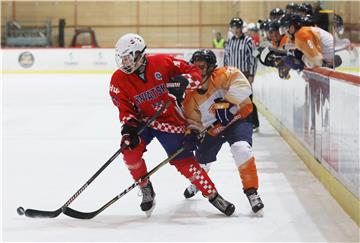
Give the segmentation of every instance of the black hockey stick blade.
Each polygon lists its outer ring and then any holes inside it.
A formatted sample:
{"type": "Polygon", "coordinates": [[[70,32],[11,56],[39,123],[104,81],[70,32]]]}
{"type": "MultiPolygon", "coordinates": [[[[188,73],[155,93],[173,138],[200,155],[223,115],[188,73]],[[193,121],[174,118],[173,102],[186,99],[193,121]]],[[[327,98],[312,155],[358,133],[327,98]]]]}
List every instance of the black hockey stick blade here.
{"type": "Polygon", "coordinates": [[[27,209],[25,210],[25,214],[27,217],[36,218],[54,218],[61,214],[62,212],[62,208],[60,208],[54,211],[47,211],[32,209],[27,209]]]}
{"type": "MultiPolygon", "coordinates": [[[[155,167],[140,179],[139,180],[135,182],[121,193],[116,196],[100,208],[99,209],[92,212],[81,212],[68,207],[64,208],[63,213],[68,216],[73,218],[84,219],[92,219],[118,200],[141,183],[143,180],[147,179],[164,165],[171,161],[172,160],[186,149],[185,147],[181,147],[175,152],[166,159],[164,160],[155,167]]],[[[198,134],[198,139],[202,138],[202,137],[208,130],[214,126],[215,125],[212,125],[202,131],[198,134]]]]}
{"type": "MultiPolygon", "coordinates": [[[[24,213],[26,217],[37,218],[54,218],[61,214],[63,211],[67,209],[67,205],[68,207],[92,182],[108,165],[114,161],[117,156],[121,153],[124,148],[120,148],[109,159],[89,180],[60,208],[54,211],[48,211],[32,209],[26,209],[24,213]]],[[[151,118],[147,120],[145,124],[142,128],[138,133],[139,134],[145,130],[147,126],[148,126],[171,104],[171,100],[168,100],[151,118]]]]}
{"type": "Polygon", "coordinates": [[[116,196],[111,200],[100,208],[99,209],[92,212],[81,212],[73,209],[69,207],[66,207],[63,213],[68,216],[73,218],[82,219],[91,219],[98,215],[99,214],[104,210],[115,202],[129,191],[136,187],[139,183],[138,184],[137,182],[132,185],[130,190],[127,189],[122,193],[116,196]]]}
{"type": "Polygon", "coordinates": [[[63,213],[68,216],[73,218],[84,219],[92,219],[118,200],[141,183],[142,181],[147,179],[164,165],[169,162],[186,149],[185,147],[182,147],[175,152],[170,156],[155,167],[149,172],[144,176],[142,178],[135,182],[121,193],[116,196],[100,208],[99,209],[92,212],[81,212],[68,207],[64,208],[63,213]]]}
{"type": "Polygon", "coordinates": [[[81,212],[73,209],[69,207],[67,207],[64,212],[64,214],[70,217],[80,219],[91,219],[97,215],[97,211],[91,212],[81,212]]]}

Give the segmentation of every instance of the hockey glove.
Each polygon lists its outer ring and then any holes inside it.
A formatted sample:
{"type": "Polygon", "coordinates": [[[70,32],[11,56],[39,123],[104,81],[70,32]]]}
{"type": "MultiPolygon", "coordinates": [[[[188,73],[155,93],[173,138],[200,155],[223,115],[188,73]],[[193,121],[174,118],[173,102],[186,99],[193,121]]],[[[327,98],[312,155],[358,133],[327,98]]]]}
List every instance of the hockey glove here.
{"type": "Polygon", "coordinates": [[[122,128],[121,134],[122,134],[121,144],[121,148],[127,148],[134,149],[140,142],[141,141],[139,136],[138,133],[140,131],[141,127],[141,123],[133,119],[131,119],[131,120],[123,125],[122,128]]]}
{"type": "Polygon", "coordinates": [[[278,74],[281,79],[285,79],[287,80],[291,78],[290,74],[289,71],[290,73],[290,68],[285,65],[281,65],[283,66],[279,66],[278,69],[278,74]]]}
{"type": "Polygon", "coordinates": [[[183,141],[183,145],[188,151],[192,151],[196,150],[200,142],[200,138],[198,138],[199,132],[195,131],[196,130],[187,129],[185,133],[183,141]]]}
{"type": "Polygon", "coordinates": [[[218,98],[213,101],[215,102],[210,108],[215,114],[215,116],[218,122],[220,122],[222,126],[226,126],[231,122],[234,117],[234,116],[230,111],[232,104],[228,102],[221,98],[218,98]]]}
{"type": "Polygon", "coordinates": [[[303,54],[300,50],[296,49],[292,50],[288,50],[287,54],[288,56],[292,56],[299,60],[301,60],[303,56],[303,54]]]}
{"type": "Polygon", "coordinates": [[[289,68],[299,71],[302,71],[304,68],[304,64],[301,59],[296,58],[298,57],[292,56],[285,56],[287,57],[283,57],[284,64],[289,68]]]}
{"type": "Polygon", "coordinates": [[[175,97],[178,105],[181,106],[181,104],[184,99],[185,91],[187,87],[189,84],[189,82],[187,78],[181,75],[180,75],[169,79],[171,80],[166,84],[166,85],[169,92],[171,94],[175,97]]]}
{"type": "Polygon", "coordinates": [[[257,53],[259,53],[257,56],[257,57],[263,65],[271,67],[278,67],[280,59],[288,54],[284,51],[275,49],[276,48],[268,47],[260,47],[257,49],[257,53]]]}

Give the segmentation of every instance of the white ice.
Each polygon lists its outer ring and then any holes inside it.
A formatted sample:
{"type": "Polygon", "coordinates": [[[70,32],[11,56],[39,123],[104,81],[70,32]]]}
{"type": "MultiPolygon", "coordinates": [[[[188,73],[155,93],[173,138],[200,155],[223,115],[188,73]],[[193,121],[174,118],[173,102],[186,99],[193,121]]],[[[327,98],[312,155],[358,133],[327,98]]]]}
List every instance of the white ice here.
{"type": "MultiPolygon", "coordinates": [[[[222,196],[236,205],[234,216],[226,217],[219,212],[199,193],[194,199],[184,200],[183,191],[189,183],[171,166],[167,164],[151,177],[157,196],[157,205],[151,218],[146,218],[139,206],[141,199],[136,188],[92,220],[78,220],[62,215],[52,219],[35,219],[17,215],[16,210],[17,206],[46,210],[56,210],[91,177],[119,147],[120,129],[117,110],[108,96],[108,86],[110,75],[3,75],[2,160],[2,241],[162,241],[244,241],[349,242],[359,242],[359,228],[350,218],[310,172],[303,163],[262,116],[260,132],[254,135],[254,146],[260,182],[259,192],[265,204],[263,217],[254,216],[245,197],[228,145],[224,145],[218,156],[218,160],[211,169],[210,175],[222,196]]],[[[70,206],[82,211],[94,211],[133,183],[120,155],[70,206]]],[[[167,156],[158,143],[154,141],[148,148],[146,159],[148,168],[153,168],[167,156]]]]}

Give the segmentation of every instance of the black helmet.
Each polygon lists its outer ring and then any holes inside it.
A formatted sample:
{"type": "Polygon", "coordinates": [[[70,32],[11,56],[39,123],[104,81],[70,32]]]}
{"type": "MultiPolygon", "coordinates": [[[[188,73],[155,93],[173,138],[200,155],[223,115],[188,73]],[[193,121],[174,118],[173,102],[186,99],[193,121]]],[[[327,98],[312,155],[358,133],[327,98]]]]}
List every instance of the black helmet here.
{"type": "Polygon", "coordinates": [[[313,13],[312,5],[309,3],[301,3],[299,6],[297,11],[300,12],[304,12],[306,14],[312,15],[313,13]]]}
{"type": "Polygon", "coordinates": [[[344,25],[342,17],[336,14],[334,14],[334,25],[336,28],[336,32],[341,35],[344,33],[344,25]]]}
{"type": "Polygon", "coordinates": [[[238,17],[235,17],[231,19],[230,24],[229,22],[230,27],[237,27],[242,28],[243,24],[243,20],[242,19],[238,17]]]}
{"type": "Polygon", "coordinates": [[[307,14],[307,16],[306,14],[303,18],[302,16],[302,26],[315,26],[315,23],[314,23],[312,15],[307,14]]]}
{"type": "Polygon", "coordinates": [[[288,4],[287,3],[286,10],[292,11],[290,12],[294,12],[298,10],[299,5],[296,3],[292,2],[288,4]]]}
{"type": "Polygon", "coordinates": [[[270,23],[271,22],[273,22],[269,19],[267,19],[263,21],[260,25],[260,30],[267,31],[269,31],[270,23]]]}
{"type": "Polygon", "coordinates": [[[297,14],[286,14],[281,17],[280,22],[281,27],[288,27],[292,25],[294,25],[298,28],[302,25],[302,21],[301,17],[297,14]]]}
{"type": "Polygon", "coordinates": [[[280,27],[281,21],[280,23],[280,19],[276,19],[278,20],[274,20],[269,23],[269,30],[270,32],[274,31],[278,31],[280,27]]]}
{"type": "Polygon", "coordinates": [[[336,14],[334,14],[334,24],[339,27],[342,27],[344,25],[342,17],[336,14]]]}
{"type": "Polygon", "coordinates": [[[285,13],[284,10],[283,10],[279,8],[274,8],[276,9],[271,10],[269,14],[269,15],[271,19],[278,19],[280,17],[285,13]]]}
{"type": "Polygon", "coordinates": [[[190,62],[193,63],[197,61],[205,61],[208,65],[209,68],[214,67],[214,69],[217,65],[216,66],[217,61],[216,56],[212,50],[208,49],[201,49],[196,51],[195,51],[192,56],[190,62]]]}

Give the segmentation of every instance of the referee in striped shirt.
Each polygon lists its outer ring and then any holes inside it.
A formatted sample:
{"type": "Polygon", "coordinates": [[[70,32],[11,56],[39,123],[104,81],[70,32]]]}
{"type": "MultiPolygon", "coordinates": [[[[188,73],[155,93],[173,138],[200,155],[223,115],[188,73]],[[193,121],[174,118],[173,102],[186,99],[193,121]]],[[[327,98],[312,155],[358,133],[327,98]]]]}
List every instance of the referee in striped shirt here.
{"type": "MultiPolygon", "coordinates": [[[[257,67],[257,60],[252,54],[256,47],[251,37],[245,35],[242,31],[243,26],[243,22],[241,18],[235,17],[230,21],[230,25],[233,35],[228,41],[225,48],[224,59],[224,66],[232,66],[238,68],[244,74],[251,84],[253,83],[257,67]]],[[[257,131],[259,126],[259,122],[257,109],[254,103],[254,109],[251,118],[253,124],[253,128],[257,131]]],[[[250,97],[252,100],[252,95],[250,97]]]]}

